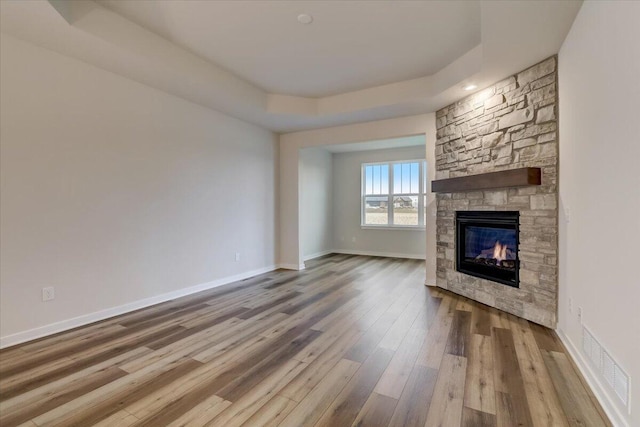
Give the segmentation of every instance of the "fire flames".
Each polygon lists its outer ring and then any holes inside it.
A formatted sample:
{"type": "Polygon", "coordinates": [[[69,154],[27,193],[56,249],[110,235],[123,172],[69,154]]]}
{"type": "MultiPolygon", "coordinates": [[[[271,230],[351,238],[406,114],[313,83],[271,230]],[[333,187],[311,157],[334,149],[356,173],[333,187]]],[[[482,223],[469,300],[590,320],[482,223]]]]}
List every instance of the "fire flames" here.
{"type": "Polygon", "coordinates": [[[500,241],[497,241],[493,249],[493,258],[497,260],[496,261],[498,264],[503,260],[507,259],[507,245],[502,245],[500,241]]]}

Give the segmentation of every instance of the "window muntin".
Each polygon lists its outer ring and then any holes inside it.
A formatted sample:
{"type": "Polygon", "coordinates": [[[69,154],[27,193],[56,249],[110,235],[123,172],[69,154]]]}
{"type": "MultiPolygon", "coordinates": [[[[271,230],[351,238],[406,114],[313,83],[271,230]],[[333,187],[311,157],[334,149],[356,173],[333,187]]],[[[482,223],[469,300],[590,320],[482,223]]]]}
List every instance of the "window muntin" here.
{"type": "Polygon", "coordinates": [[[366,227],[424,228],[426,221],[425,208],[426,198],[425,194],[426,184],[426,162],[422,160],[408,160],[380,163],[368,163],[362,164],[362,171],[361,226],[366,227]]]}
{"type": "Polygon", "coordinates": [[[365,166],[365,180],[366,184],[365,195],[375,195],[388,194],[389,190],[388,188],[389,164],[372,164],[365,166]]]}

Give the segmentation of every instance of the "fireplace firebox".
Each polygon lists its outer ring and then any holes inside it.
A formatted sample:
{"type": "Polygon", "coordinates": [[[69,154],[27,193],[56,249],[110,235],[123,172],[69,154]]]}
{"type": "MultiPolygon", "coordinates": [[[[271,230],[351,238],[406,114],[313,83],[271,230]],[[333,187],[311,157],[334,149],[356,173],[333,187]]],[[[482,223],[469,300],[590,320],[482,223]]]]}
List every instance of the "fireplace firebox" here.
{"type": "Polygon", "coordinates": [[[456,211],[456,270],[463,273],[493,281],[514,287],[519,287],[519,262],[518,258],[519,212],[515,211],[456,211]]]}

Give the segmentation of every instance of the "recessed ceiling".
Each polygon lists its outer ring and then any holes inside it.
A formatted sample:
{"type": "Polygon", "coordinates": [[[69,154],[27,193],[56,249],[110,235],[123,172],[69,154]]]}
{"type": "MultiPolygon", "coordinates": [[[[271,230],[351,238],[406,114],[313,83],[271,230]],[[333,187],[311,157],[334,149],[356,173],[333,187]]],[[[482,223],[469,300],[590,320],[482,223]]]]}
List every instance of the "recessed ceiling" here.
{"type": "Polygon", "coordinates": [[[100,0],[99,3],[188,50],[231,71],[268,92],[299,96],[320,97],[434,74],[480,43],[480,3],[476,1],[195,1],[172,0],[144,1],[100,0]],[[301,25],[296,18],[303,13],[313,15],[313,24],[301,25]]]}
{"type": "Polygon", "coordinates": [[[399,117],[433,112],[470,94],[464,87],[474,83],[480,90],[557,53],[581,5],[581,0],[547,1],[514,0],[506,1],[264,1],[92,0],[0,0],[0,31],[7,34],[203,106],[281,133],[399,117]],[[301,13],[313,16],[313,22],[304,26],[296,20],[301,13]]]}

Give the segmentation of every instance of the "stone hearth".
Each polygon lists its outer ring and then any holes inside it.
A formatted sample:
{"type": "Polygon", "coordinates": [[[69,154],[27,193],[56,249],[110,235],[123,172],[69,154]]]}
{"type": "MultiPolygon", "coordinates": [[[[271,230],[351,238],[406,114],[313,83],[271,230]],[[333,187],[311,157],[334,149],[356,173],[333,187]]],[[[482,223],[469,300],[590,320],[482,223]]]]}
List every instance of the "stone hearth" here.
{"type": "Polygon", "coordinates": [[[548,327],[555,328],[557,319],[558,210],[557,206],[558,151],[557,128],[557,76],[556,57],[552,57],[540,63],[443,109],[436,113],[437,138],[436,145],[436,180],[523,167],[540,167],[542,171],[542,185],[467,192],[437,193],[437,286],[441,287],[548,327]],[[457,272],[455,268],[455,214],[456,210],[503,210],[520,212],[520,288],[515,288],[457,272]]]}

